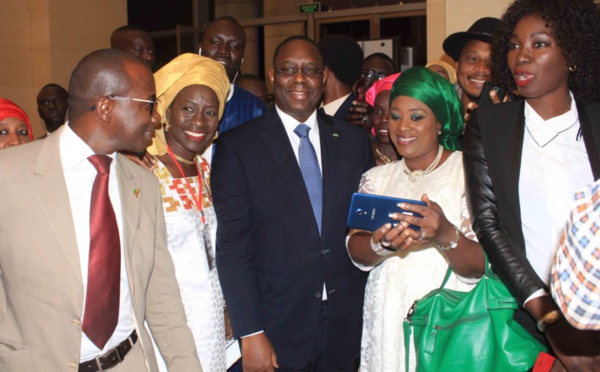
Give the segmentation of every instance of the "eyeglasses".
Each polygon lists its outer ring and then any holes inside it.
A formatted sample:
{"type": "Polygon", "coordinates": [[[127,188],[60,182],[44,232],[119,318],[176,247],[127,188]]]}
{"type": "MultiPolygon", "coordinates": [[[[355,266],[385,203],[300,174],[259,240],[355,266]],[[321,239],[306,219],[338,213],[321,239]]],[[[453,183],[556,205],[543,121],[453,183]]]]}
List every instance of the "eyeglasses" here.
{"type": "MultiPolygon", "coordinates": [[[[145,103],[149,105],[149,111],[151,115],[154,111],[154,107],[155,107],[157,101],[155,100],[147,100],[135,98],[120,96],[113,95],[109,95],[104,97],[107,98],[115,100],[129,100],[137,102],[145,103]]],[[[89,111],[94,111],[96,107],[96,103],[89,108],[89,111]]]]}
{"type": "Polygon", "coordinates": [[[367,79],[368,80],[381,80],[386,77],[385,73],[381,72],[379,72],[379,73],[373,70],[363,70],[361,76],[367,79]]]}
{"type": "Polygon", "coordinates": [[[301,69],[288,67],[284,67],[286,68],[277,69],[273,69],[275,73],[280,74],[287,77],[295,76],[300,70],[304,77],[312,78],[321,75],[323,72],[323,70],[319,70],[309,67],[305,67],[301,69]]]}

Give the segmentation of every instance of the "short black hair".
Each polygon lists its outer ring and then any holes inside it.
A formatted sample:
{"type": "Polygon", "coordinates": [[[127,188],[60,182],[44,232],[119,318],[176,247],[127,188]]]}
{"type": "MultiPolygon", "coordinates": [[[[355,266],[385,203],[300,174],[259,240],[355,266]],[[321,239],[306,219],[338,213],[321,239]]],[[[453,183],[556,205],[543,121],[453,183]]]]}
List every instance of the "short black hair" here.
{"type": "Polygon", "coordinates": [[[275,50],[273,57],[273,65],[274,67],[275,63],[277,57],[280,52],[281,48],[288,43],[292,42],[293,41],[299,40],[307,42],[312,45],[313,45],[316,50],[318,55],[321,60],[320,62],[323,63],[323,59],[320,52],[317,44],[311,39],[303,35],[294,35],[287,38],[278,45],[275,50]]]}
{"type": "Polygon", "coordinates": [[[67,97],[68,97],[68,93],[66,89],[59,85],[55,83],[49,83],[42,87],[38,93],[38,96],[44,89],[49,88],[53,88],[57,89],[67,97]]]}
{"type": "Polygon", "coordinates": [[[118,32],[133,31],[146,32],[147,34],[147,30],[144,28],[138,25],[125,25],[118,28],[113,31],[113,34],[118,32]]]}
{"type": "Polygon", "coordinates": [[[71,108],[70,115],[78,115],[85,111],[99,98],[110,94],[123,95],[127,93],[131,87],[131,80],[124,67],[126,63],[140,64],[146,68],[151,72],[148,66],[145,62],[128,52],[116,49],[102,49],[91,53],[86,56],[78,63],[71,76],[68,89],[69,93],[68,104],[71,108]]]}
{"type": "MultiPolygon", "coordinates": [[[[204,30],[205,31],[212,25],[220,21],[224,21],[232,23],[238,27],[241,31],[243,35],[244,39],[244,44],[246,41],[246,34],[244,29],[241,25],[238,20],[233,17],[229,16],[223,16],[213,20],[205,25],[204,30]]],[[[204,37],[204,33],[202,36],[204,37]]]]}
{"type": "Polygon", "coordinates": [[[387,54],[380,52],[375,52],[364,58],[363,63],[368,60],[374,58],[379,58],[385,60],[390,63],[390,64],[393,68],[394,73],[395,73],[397,72],[397,68],[396,64],[393,59],[388,56],[387,54]]]}
{"type": "Polygon", "coordinates": [[[507,57],[509,50],[509,43],[515,27],[519,20],[528,15],[539,15],[545,20],[559,46],[568,66],[574,67],[575,71],[570,73],[568,83],[569,87],[576,99],[582,102],[590,102],[600,100],[600,39],[600,6],[592,0],[516,0],[508,9],[504,15],[493,36],[492,53],[492,60],[494,67],[494,81],[509,91],[515,91],[516,85],[513,76],[508,66],[507,57]]]}

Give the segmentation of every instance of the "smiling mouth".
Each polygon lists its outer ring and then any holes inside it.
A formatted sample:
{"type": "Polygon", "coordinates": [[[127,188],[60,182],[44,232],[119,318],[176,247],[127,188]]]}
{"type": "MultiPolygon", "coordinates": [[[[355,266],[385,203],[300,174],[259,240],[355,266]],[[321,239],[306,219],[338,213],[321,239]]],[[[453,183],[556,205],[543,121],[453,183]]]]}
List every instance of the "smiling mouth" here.
{"type": "Polygon", "coordinates": [[[407,145],[412,143],[416,138],[417,137],[402,137],[398,136],[397,138],[396,136],[396,141],[398,144],[399,145],[407,145]]]}
{"type": "Polygon", "coordinates": [[[205,138],[206,137],[206,133],[202,133],[189,131],[184,131],[188,136],[193,138],[195,140],[200,140],[205,138]]]}
{"type": "Polygon", "coordinates": [[[482,85],[487,81],[483,79],[482,79],[468,78],[469,81],[477,85],[482,85]]]}

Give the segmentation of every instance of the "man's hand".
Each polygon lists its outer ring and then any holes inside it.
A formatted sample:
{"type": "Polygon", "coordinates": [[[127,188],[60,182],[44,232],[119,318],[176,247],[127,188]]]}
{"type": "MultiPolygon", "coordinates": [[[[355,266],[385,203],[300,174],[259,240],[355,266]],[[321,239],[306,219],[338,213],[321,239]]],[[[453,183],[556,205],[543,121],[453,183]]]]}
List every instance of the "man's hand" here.
{"type": "Polygon", "coordinates": [[[267,372],[274,371],[275,368],[279,368],[274,350],[269,340],[264,332],[254,335],[245,337],[241,339],[242,345],[242,356],[243,372],[267,372]]]}
{"type": "Polygon", "coordinates": [[[366,129],[370,129],[372,125],[369,120],[368,116],[371,109],[368,103],[354,100],[350,109],[351,114],[346,118],[354,125],[362,127],[366,129]]]}

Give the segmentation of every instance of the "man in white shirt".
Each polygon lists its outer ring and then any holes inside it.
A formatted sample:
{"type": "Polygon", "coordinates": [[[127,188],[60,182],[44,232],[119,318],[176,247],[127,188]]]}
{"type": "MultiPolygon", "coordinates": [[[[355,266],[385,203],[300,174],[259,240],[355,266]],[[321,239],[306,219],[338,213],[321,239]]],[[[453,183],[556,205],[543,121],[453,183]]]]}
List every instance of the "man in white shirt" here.
{"type": "Polygon", "coordinates": [[[364,55],[362,49],[355,40],[346,35],[335,35],[328,35],[319,42],[319,49],[329,73],[328,77],[324,85],[323,106],[324,112],[340,120],[347,121],[350,114],[350,109],[356,97],[352,90],[355,83],[361,76],[361,72],[364,55]]]}
{"type": "Polygon", "coordinates": [[[201,371],[191,332],[187,326],[172,262],[166,247],[166,234],[158,184],[153,175],[121,155],[116,151],[142,152],[153,133],[158,117],[154,110],[155,86],[151,71],[145,63],[127,52],[116,50],[101,50],[86,56],[74,70],[69,87],[69,121],[52,136],[25,146],[0,152],[0,191],[6,196],[0,218],[0,371],[70,370],[77,371],[157,371],[156,362],[149,333],[144,324],[146,320],[170,371],[201,371]]]}
{"type": "Polygon", "coordinates": [[[346,219],[352,193],[357,190],[361,175],[374,164],[367,135],[364,130],[317,112],[327,74],[317,47],[313,41],[302,36],[291,36],[277,47],[270,76],[276,103],[265,115],[234,129],[220,137],[213,163],[211,182],[215,207],[219,224],[217,234],[217,266],[234,333],[242,339],[242,359],[244,371],[324,371],[355,371],[354,363],[359,357],[363,299],[366,276],[351,263],[345,247],[346,219]]]}

